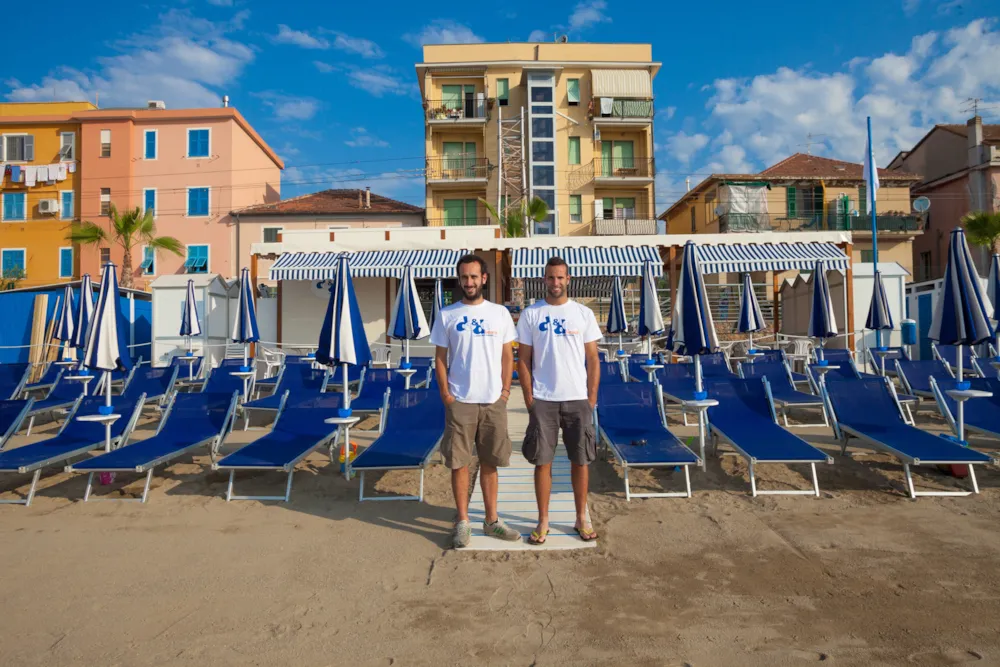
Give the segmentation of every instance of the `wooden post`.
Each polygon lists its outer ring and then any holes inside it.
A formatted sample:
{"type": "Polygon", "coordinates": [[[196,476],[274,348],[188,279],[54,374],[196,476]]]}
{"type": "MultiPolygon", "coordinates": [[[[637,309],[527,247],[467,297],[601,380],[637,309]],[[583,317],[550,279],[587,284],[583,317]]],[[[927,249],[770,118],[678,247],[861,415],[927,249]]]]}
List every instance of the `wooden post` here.
{"type": "Polygon", "coordinates": [[[41,365],[44,355],[45,330],[47,311],[48,295],[44,294],[35,295],[31,332],[29,342],[30,346],[28,361],[33,364],[32,381],[37,381],[44,371],[41,365]]]}
{"type": "Polygon", "coordinates": [[[838,244],[844,251],[848,259],[847,268],[845,275],[846,307],[846,318],[848,336],[847,339],[848,348],[853,353],[855,349],[855,338],[854,334],[855,328],[853,289],[853,243],[838,244]]]}

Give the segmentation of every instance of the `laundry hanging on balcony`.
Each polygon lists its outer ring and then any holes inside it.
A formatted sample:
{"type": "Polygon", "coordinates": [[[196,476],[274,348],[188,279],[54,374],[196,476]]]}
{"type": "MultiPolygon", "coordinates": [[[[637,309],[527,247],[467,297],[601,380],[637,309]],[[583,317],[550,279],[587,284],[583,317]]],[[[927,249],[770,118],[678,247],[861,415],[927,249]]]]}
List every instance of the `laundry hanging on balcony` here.
{"type": "Polygon", "coordinates": [[[767,194],[769,187],[767,183],[753,183],[727,182],[720,187],[720,204],[716,211],[719,217],[721,233],[745,231],[769,231],[771,227],[768,211],[767,194]]]}

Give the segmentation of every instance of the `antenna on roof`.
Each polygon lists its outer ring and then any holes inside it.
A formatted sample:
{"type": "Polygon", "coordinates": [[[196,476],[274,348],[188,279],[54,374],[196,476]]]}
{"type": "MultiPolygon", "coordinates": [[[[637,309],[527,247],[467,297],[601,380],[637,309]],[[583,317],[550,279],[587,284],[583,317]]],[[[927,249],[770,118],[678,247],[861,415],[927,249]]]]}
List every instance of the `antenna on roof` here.
{"type": "Polygon", "coordinates": [[[979,115],[980,106],[984,100],[981,98],[975,98],[969,97],[964,103],[962,110],[967,113],[970,112],[975,116],[979,115]]]}
{"type": "Polygon", "coordinates": [[[821,141],[813,141],[814,138],[824,137],[828,136],[824,134],[819,134],[807,133],[807,142],[803,144],[799,144],[798,146],[806,146],[806,155],[811,155],[811,145],[821,145],[825,142],[821,141]]]}

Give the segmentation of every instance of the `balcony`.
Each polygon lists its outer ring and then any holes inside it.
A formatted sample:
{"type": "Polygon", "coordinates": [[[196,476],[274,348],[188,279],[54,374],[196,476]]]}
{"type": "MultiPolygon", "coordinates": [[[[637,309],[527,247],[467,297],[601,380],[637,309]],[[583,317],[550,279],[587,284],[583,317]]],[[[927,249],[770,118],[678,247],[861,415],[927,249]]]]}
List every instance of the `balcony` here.
{"type": "Polygon", "coordinates": [[[492,99],[477,99],[469,97],[464,100],[425,100],[424,105],[427,123],[437,126],[457,125],[462,126],[482,124],[490,118],[490,108],[493,103],[492,99]]]}
{"type": "MultiPolygon", "coordinates": [[[[878,232],[897,233],[914,233],[923,231],[923,222],[920,216],[901,214],[889,214],[885,215],[877,215],[876,226],[878,232]]],[[[871,215],[858,215],[856,216],[836,216],[831,222],[830,229],[837,230],[849,230],[856,233],[872,232],[871,215]]]]}
{"type": "Polygon", "coordinates": [[[767,213],[730,213],[719,216],[719,233],[748,232],[756,232],[771,231],[772,227],[770,217],[767,213]]]}
{"type": "Polygon", "coordinates": [[[647,125],[651,123],[654,112],[653,101],[649,99],[592,98],[588,110],[588,115],[595,124],[613,126],[626,126],[647,125]]]}
{"type": "Polygon", "coordinates": [[[491,168],[488,158],[459,155],[428,159],[426,163],[426,177],[428,184],[448,186],[486,186],[491,168]]]}
{"type": "Polygon", "coordinates": [[[625,157],[607,159],[600,157],[593,159],[594,177],[595,181],[608,184],[617,183],[644,183],[652,181],[655,175],[655,160],[651,158],[625,157]]]}
{"type": "Polygon", "coordinates": [[[618,218],[594,218],[594,234],[598,236],[620,236],[643,235],[655,235],[657,231],[657,219],[618,218]]]}
{"type": "Polygon", "coordinates": [[[498,224],[494,220],[488,217],[481,218],[462,218],[458,219],[444,218],[428,218],[428,226],[435,227],[481,226],[489,226],[498,224]]]}

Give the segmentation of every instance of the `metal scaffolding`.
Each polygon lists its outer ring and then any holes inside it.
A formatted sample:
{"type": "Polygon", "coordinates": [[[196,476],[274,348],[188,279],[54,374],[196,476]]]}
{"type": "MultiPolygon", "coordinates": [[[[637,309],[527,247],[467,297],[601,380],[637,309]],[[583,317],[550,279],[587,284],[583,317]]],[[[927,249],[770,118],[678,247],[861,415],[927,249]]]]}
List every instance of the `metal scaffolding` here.
{"type": "Polygon", "coordinates": [[[524,111],[523,107],[510,118],[503,118],[504,107],[498,107],[498,151],[499,173],[497,203],[496,208],[502,219],[506,219],[507,211],[522,209],[527,189],[524,144],[524,111]]]}

